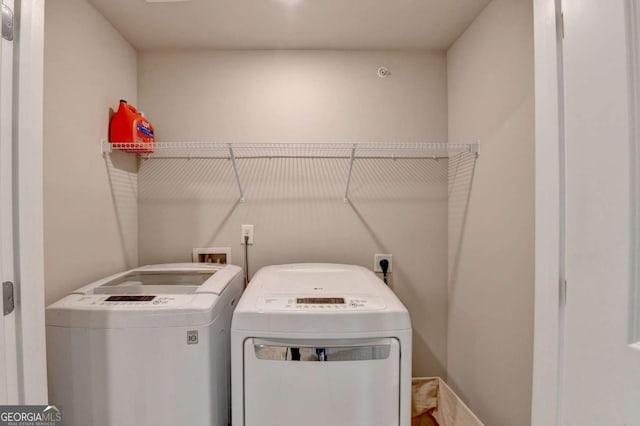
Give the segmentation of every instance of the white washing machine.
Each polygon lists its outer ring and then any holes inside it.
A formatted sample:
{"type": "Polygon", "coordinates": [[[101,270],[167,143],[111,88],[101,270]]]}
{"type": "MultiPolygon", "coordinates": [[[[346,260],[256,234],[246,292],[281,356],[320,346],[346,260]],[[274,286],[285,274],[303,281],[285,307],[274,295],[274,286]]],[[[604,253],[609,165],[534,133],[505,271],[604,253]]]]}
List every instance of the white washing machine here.
{"type": "Polygon", "coordinates": [[[234,426],[410,426],[411,404],[411,325],[408,311],[390,289],[370,271],[359,266],[326,264],[297,264],[266,267],[257,272],[242,297],[233,315],[231,337],[232,377],[232,417],[234,426]]]}
{"type": "Polygon", "coordinates": [[[48,307],[46,312],[49,389],[50,403],[63,406],[65,426],[227,426],[229,415],[230,362],[229,357],[229,329],[233,310],[241,295],[243,286],[241,270],[238,266],[187,263],[146,266],[114,275],[81,288],[48,307]]]}

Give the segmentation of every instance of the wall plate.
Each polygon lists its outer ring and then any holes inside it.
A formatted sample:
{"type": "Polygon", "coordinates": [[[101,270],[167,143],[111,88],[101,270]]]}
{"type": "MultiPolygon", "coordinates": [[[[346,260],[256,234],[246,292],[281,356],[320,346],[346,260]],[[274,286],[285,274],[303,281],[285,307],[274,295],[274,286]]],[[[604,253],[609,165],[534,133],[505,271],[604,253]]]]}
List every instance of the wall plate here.
{"type": "Polygon", "coordinates": [[[193,248],[192,253],[192,261],[200,263],[208,263],[231,264],[231,247],[215,247],[213,248],[193,248]]]}
{"type": "Polygon", "coordinates": [[[374,257],[374,272],[382,272],[382,267],[381,269],[379,262],[383,259],[385,259],[389,261],[388,273],[392,272],[392,254],[375,254],[374,257]]]}

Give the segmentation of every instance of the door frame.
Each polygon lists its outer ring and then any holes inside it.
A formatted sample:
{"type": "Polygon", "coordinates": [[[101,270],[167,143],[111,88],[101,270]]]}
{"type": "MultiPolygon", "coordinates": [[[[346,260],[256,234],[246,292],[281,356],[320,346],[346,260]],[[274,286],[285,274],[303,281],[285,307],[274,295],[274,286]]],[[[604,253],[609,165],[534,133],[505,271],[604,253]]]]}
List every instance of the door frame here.
{"type": "Polygon", "coordinates": [[[16,242],[15,257],[17,350],[18,354],[19,400],[21,404],[44,404],[48,403],[47,388],[45,325],[44,257],[43,240],[43,94],[44,32],[44,0],[17,0],[14,13],[18,20],[16,27],[18,31],[14,40],[14,93],[14,116],[14,187],[15,191],[14,210],[16,221],[14,231],[16,242]]]}
{"type": "MultiPolygon", "coordinates": [[[[640,163],[640,120],[638,116],[640,112],[640,0],[626,0],[629,70],[629,76],[631,89],[630,98],[630,108],[631,160],[632,186],[631,202],[636,211],[640,211],[640,174],[638,170],[640,163]]],[[[640,350],[640,222],[633,214],[631,228],[633,236],[630,249],[632,254],[631,263],[631,276],[632,282],[630,286],[630,319],[631,325],[628,338],[630,344],[640,350]]]]}
{"type": "MultiPolygon", "coordinates": [[[[5,68],[7,65],[2,66],[5,62],[3,54],[5,41],[0,38],[0,194],[5,190],[5,175],[10,174],[10,170],[5,170],[5,155],[10,156],[5,152],[5,148],[4,126],[1,125],[7,120],[2,114],[5,109],[3,96],[7,96],[5,92],[5,87],[3,76],[6,73],[5,68]]],[[[2,347],[0,350],[0,404],[6,404],[9,399],[9,393],[8,374],[9,367],[7,363],[6,350],[2,347]]],[[[0,249],[0,282],[4,282],[9,277],[4,272],[4,263],[9,261],[4,258],[5,254],[5,238],[10,238],[5,235],[6,229],[4,224],[5,206],[1,205],[0,218],[0,249]]],[[[0,315],[0,343],[4,345],[9,341],[6,336],[5,329],[5,316],[3,311],[0,315]]],[[[5,195],[0,195],[0,201],[3,205],[6,200],[5,195]]],[[[4,78],[10,78],[6,76],[4,78]]]]}
{"type": "MultiPolygon", "coordinates": [[[[14,194],[13,154],[14,149],[13,128],[14,80],[13,76],[14,64],[14,42],[3,39],[0,45],[1,63],[0,82],[2,98],[0,108],[2,116],[0,120],[0,161],[0,184],[1,210],[0,214],[1,224],[0,236],[2,240],[0,249],[1,273],[3,282],[15,282],[14,265],[14,208],[13,204],[14,194]]],[[[2,323],[3,332],[0,341],[5,343],[0,361],[3,372],[2,382],[4,386],[2,390],[0,400],[10,404],[19,401],[19,384],[17,364],[16,325],[16,316],[15,311],[3,316],[2,323]]],[[[5,5],[11,10],[15,9],[15,0],[2,0],[3,5],[5,5]]]]}
{"type": "Polygon", "coordinates": [[[563,104],[562,44],[563,30],[561,0],[534,0],[535,90],[535,267],[533,373],[531,421],[532,426],[543,426],[558,425],[560,411],[561,359],[563,337],[562,332],[563,301],[561,296],[564,283],[564,183],[564,129],[563,104]]]}

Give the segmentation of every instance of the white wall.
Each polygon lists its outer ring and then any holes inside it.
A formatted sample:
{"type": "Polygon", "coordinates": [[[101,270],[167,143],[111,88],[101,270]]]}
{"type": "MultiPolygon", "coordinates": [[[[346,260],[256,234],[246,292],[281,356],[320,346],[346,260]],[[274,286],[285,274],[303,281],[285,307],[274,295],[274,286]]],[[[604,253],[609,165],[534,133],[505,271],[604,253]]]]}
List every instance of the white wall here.
{"type": "Polygon", "coordinates": [[[136,159],[132,156],[113,154],[112,161],[104,160],[100,154],[100,141],[108,139],[109,108],[116,108],[119,99],[124,98],[135,104],[137,93],[137,71],[136,52],[106,20],[85,0],[46,1],[44,115],[44,177],[45,286],[47,303],[53,302],[68,292],[94,279],[137,265],[137,244],[136,159]]]}
{"type": "MultiPolygon", "coordinates": [[[[410,311],[414,326],[414,375],[445,375],[447,299],[446,275],[447,237],[447,161],[357,161],[352,182],[351,204],[342,204],[348,161],[339,160],[240,160],[240,173],[246,188],[246,203],[237,203],[238,194],[228,160],[143,160],[139,176],[139,247],[141,263],[189,260],[192,247],[231,246],[233,262],[242,265],[243,257],[240,245],[240,224],[255,224],[255,245],[250,247],[251,274],[263,265],[307,261],[343,262],[372,267],[374,252],[394,254],[393,287],[410,311]]],[[[246,142],[278,142],[447,141],[446,63],[444,53],[363,51],[194,51],[142,52],[139,57],[139,104],[154,124],[159,140],[200,140],[246,142]],[[379,79],[376,69],[383,64],[393,72],[388,79],[379,79]]]]}
{"type": "MultiPolygon", "coordinates": [[[[450,205],[451,214],[461,218],[453,222],[450,234],[448,381],[486,424],[494,426],[530,424],[532,370],[534,254],[534,178],[533,25],[532,2],[525,0],[493,0],[448,52],[449,136],[451,141],[481,139],[480,158],[474,168],[466,164],[466,173],[473,174],[468,206],[461,210],[459,203],[450,205]]],[[[458,193],[451,196],[452,203],[464,196],[458,193]]],[[[469,190],[468,184],[456,190],[469,190]]]]}

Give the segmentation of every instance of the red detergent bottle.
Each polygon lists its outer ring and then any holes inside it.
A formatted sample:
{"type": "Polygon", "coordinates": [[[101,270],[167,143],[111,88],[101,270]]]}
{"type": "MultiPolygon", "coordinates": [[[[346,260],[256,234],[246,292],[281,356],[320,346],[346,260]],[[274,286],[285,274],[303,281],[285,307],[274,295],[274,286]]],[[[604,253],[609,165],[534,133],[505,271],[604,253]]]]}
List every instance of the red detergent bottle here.
{"type": "Polygon", "coordinates": [[[131,105],[125,100],[120,100],[119,108],[112,118],[110,124],[110,143],[124,143],[127,144],[119,148],[127,152],[138,153],[153,153],[155,140],[153,127],[149,121],[131,105]]]}

